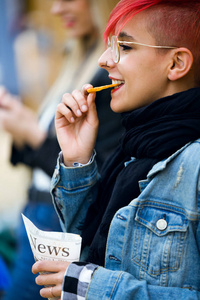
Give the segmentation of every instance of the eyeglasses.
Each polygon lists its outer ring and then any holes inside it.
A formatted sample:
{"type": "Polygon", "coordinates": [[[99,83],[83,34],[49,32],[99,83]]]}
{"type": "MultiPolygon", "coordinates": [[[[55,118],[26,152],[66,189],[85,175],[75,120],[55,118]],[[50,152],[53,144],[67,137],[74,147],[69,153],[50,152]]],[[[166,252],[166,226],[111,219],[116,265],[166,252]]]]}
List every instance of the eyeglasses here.
{"type": "Polygon", "coordinates": [[[113,60],[116,64],[120,61],[120,45],[124,45],[125,46],[130,44],[144,46],[152,48],[163,49],[175,49],[178,47],[170,46],[158,46],[145,44],[136,42],[120,41],[118,40],[117,36],[113,36],[110,38],[108,38],[107,44],[107,48],[111,47],[111,51],[113,60]]]}

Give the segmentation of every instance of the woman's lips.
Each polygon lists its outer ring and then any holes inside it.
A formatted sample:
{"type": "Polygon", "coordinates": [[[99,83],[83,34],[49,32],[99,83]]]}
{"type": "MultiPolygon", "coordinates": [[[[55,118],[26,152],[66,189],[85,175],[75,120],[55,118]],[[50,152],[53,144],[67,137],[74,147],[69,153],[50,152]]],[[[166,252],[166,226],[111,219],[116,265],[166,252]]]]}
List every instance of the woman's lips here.
{"type": "Polygon", "coordinates": [[[74,27],[75,23],[74,21],[68,21],[70,22],[65,22],[65,26],[68,28],[70,28],[74,27]]]}
{"type": "Polygon", "coordinates": [[[63,18],[63,22],[64,22],[66,28],[70,28],[74,27],[74,26],[76,22],[74,18],[65,18],[67,17],[63,18]]]}

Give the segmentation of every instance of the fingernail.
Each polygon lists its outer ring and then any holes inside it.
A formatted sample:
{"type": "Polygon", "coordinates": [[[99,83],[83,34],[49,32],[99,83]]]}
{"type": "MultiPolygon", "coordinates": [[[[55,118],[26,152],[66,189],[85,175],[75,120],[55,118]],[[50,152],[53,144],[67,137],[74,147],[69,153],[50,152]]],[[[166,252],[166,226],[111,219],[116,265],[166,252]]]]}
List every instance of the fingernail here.
{"type": "Polygon", "coordinates": [[[83,114],[81,112],[78,108],[77,113],[77,115],[80,116],[83,114]]]}
{"type": "Polygon", "coordinates": [[[72,124],[75,120],[72,116],[71,119],[72,124]]]}
{"type": "Polygon", "coordinates": [[[85,105],[84,104],[81,108],[83,112],[87,111],[87,106],[85,105]]]}

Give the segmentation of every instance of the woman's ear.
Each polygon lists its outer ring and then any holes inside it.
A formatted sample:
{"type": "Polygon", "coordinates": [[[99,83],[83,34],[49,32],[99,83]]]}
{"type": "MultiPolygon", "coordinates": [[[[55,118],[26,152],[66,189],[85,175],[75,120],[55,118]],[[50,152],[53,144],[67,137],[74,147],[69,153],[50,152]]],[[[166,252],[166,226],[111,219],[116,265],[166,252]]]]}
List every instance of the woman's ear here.
{"type": "Polygon", "coordinates": [[[174,50],[173,51],[172,62],[169,69],[168,75],[168,79],[172,81],[174,81],[184,77],[191,69],[193,62],[193,56],[190,50],[182,47],[183,48],[178,48],[174,50]]]}

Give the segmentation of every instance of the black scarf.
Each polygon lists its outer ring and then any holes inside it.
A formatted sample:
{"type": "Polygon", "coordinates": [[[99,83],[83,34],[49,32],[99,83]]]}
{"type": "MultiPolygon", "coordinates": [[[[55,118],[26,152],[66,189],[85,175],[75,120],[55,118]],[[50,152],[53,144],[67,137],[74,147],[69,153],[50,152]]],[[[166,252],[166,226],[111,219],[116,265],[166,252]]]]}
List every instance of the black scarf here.
{"type": "Polygon", "coordinates": [[[104,166],[97,199],[95,203],[89,208],[86,218],[82,233],[83,247],[90,246],[89,252],[88,261],[101,265],[104,265],[106,242],[109,228],[112,218],[117,210],[129,204],[131,200],[137,197],[140,193],[138,181],[146,178],[146,175],[155,163],[169,156],[187,143],[195,140],[200,137],[200,88],[195,88],[187,91],[175,94],[158,100],[147,106],[128,113],[123,114],[123,124],[126,130],[121,143],[114,155],[110,158],[104,166]],[[125,168],[124,163],[132,157],[138,158],[125,168]]]}

